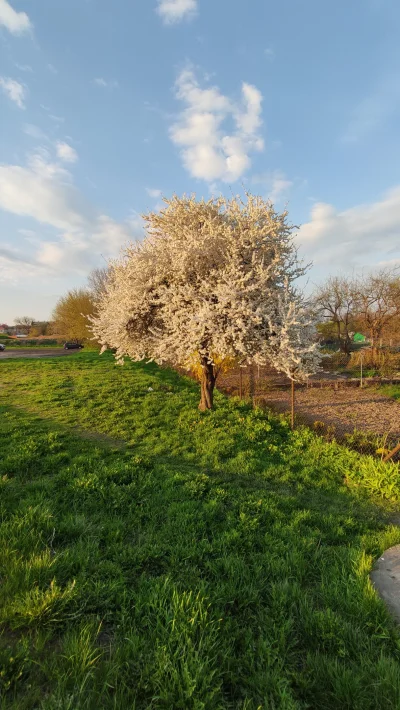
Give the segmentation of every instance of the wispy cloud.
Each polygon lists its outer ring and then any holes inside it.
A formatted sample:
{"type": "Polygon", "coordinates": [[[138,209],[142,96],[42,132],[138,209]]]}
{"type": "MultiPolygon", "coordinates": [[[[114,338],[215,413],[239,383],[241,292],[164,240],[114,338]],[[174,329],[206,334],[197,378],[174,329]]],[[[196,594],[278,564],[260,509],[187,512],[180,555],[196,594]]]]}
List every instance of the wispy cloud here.
{"type": "Polygon", "coordinates": [[[30,136],[36,140],[45,141],[49,141],[48,137],[43,130],[36,126],[37,125],[27,123],[23,125],[23,130],[25,134],[30,136]]]}
{"type": "Polygon", "coordinates": [[[19,35],[28,32],[32,29],[32,24],[28,16],[25,12],[18,12],[5,0],[0,0],[0,26],[4,26],[9,32],[15,35],[19,35]]]}
{"type": "Polygon", "coordinates": [[[289,190],[293,185],[293,181],[288,179],[286,175],[281,170],[275,170],[275,171],[263,173],[264,174],[254,175],[251,179],[251,183],[258,186],[268,199],[275,203],[285,198],[289,190]]]}
{"type": "Polygon", "coordinates": [[[70,163],[75,163],[78,159],[78,155],[75,149],[66,142],[58,142],[56,145],[57,158],[58,156],[62,161],[70,163]]]}
{"type": "MultiPolygon", "coordinates": [[[[0,208],[13,214],[28,217],[53,229],[55,235],[49,240],[38,239],[32,243],[32,253],[24,255],[24,261],[39,269],[44,269],[51,273],[84,274],[102,259],[117,255],[121,247],[141,231],[141,225],[137,219],[134,225],[129,221],[119,223],[103,213],[87,200],[74,184],[71,175],[57,163],[52,162],[48,152],[43,150],[30,157],[26,165],[0,164],[0,208]]],[[[1,254],[2,279],[7,278],[7,273],[14,278],[24,278],[24,273],[11,270],[12,262],[19,260],[20,254],[8,250],[1,254]]]]}
{"type": "Polygon", "coordinates": [[[158,0],[157,11],[163,20],[165,24],[174,24],[185,19],[191,19],[196,15],[198,7],[197,0],[158,0]]]}
{"type": "Polygon", "coordinates": [[[161,197],[162,193],[162,191],[158,189],[146,188],[146,191],[149,196],[155,199],[161,197]]]}
{"type": "Polygon", "coordinates": [[[233,182],[239,179],[251,165],[249,154],[253,151],[263,151],[264,143],[260,133],[262,96],[260,91],[254,86],[246,83],[242,84],[241,101],[237,102],[222,94],[218,87],[201,88],[192,70],[187,68],[179,76],[176,83],[176,97],[186,105],[178,120],[170,127],[170,136],[172,141],[181,148],[181,153],[184,165],[192,176],[211,182],[218,180],[233,182]],[[229,135],[224,127],[224,122],[228,119],[233,120],[236,130],[229,135]]]}
{"type": "Polygon", "coordinates": [[[25,87],[14,79],[4,77],[0,77],[0,87],[10,100],[14,102],[21,109],[25,109],[24,101],[26,96],[26,91],[25,87]]]}
{"type": "Polygon", "coordinates": [[[117,88],[119,83],[115,80],[107,80],[102,77],[98,77],[93,80],[94,84],[100,87],[105,88],[117,88]]]}
{"type": "Polygon", "coordinates": [[[33,69],[32,68],[30,65],[23,65],[16,63],[15,66],[21,71],[26,72],[33,73],[33,69]]]}
{"type": "Polygon", "coordinates": [[[269,46],[270,47],[265,48],[264,53],[268,58],[273,59],[275,55],[275,52],[273,48],[269,46]]]}

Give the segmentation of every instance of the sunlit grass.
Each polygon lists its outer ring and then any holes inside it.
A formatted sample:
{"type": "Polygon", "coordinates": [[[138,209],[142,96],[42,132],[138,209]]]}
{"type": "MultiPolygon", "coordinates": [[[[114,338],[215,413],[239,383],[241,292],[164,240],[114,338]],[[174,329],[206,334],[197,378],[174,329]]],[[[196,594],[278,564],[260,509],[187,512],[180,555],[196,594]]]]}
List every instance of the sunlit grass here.
{"type": "Polygon", "coordinates": [[[387,547],[400,541],[400,533],[386,521],[400,497],[398,468],[324,442],[306,430],[292,433],[286,422],[217,394],[215,412],[197,412],[198,386],[172,371],[142,364],[115,367],[110,357],[85,353],[58,360],[0,362],[0,516],[0,622],[0,686],[1,708],[79,709],[118,708],[258,709],[301,710],[308,708],[371,710],[400,708],[400,648],[398,634],[372,588],[368,576],[374,559],[387,547]]]}

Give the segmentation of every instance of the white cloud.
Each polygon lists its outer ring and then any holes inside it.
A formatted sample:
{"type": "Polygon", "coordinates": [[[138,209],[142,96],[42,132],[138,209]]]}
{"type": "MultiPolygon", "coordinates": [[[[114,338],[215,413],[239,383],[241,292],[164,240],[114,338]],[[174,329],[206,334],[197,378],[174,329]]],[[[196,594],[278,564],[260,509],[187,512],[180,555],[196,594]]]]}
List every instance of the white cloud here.
{"type": "Polygon", "coordinates": [[[268,47],[264,50],[264,54],[271,59],[273,59],[275,55],[275,51],[274,50],[272,47],[268,47]]]}
{"type": "Polygon", "coordinates": [[[4,26],[11,33],[15,35],[20,35],[32,29],[32,25],[28,15],[24,12],[18,12],[5,0],[0,0],[0,26],[4,26]]]}
{"type": "MultiPolygon", "coordinates": [[[[103,214],[87,201],[73,183],[70,173],[57,163],[52,163],[48,152],[43,150],[30,157],[26,166],[14,165],[0,165],[0,208],[13,214],[30,218],[53,229],[54,237],[49,240],[37,242],[36,249],[31,256],[24,255],[24,261],[55,274],[81,273],[86,274],[91,268],[102,260],[117,255],[121,246],[138,234],[138,221],[134,224],[116,222],[108,216],[103,214]]],[[[20,254],[2,254],[2,265],[8,259],[9,274],[15,274],[11,267],[13,261],[20,260],[20,254]]]]}
{"type": "Polygon", "coordinates": [[[78,160],[78,155],[75,149],[65,142],[58,142],[56,145],[56,151],[59,158],[65,162],[74,163],[78,160]]]}
{"type": "Polygon", "coordinates": [[[170,128],[171,141],[182,148],[181,154],[185,167],[192,176],[210,182],[218,180],[233,182],[239,179],[249,167],[251,163],[249,153],[254,150],[261,151],[264,147],[263,139],[259,134],[261,123],[261,111],[262,95],[256,87],[246,83],[242,84],[242,103],[236,103],[221,93],[218,87],[200,88],[193,71],[187,68],[179,76],[176,83],[176,96],[187,105],[178,119],[170,128]],[[236,129],[230,136],[224,129],[223,124],[229,118],[236,124],[236,129]]]}
{"type": "Polygon", "coordinates": [[[161,197],[162,193],[162,191],[158,189],[156,189],[146,188],[146,191],[149,196],[153,198],[157,198],[161,197]]]}
{"type": "Polygon", "coordinates": [[[400,184],[386,192],[380,200],[372,203],[362,204],[340,212],[328,203],[316,203],[312,208],[310,221],[302,225],[297,236],[298,243],[316,265],[322,264],[334,268],[352,268],[364,265],[379,263],[396,258],[396,254],[400,255],[399,235],[400,231],[400,184]]]}
{"type": "Polygon", "coordinates": [[[173,24],[185,19],[191,19],[196,14],[198,5],[197,0],[158,0],[157,12],[166,24],[173,24]]]}
{"type": "Polygon", "coordinates": [[[26,95],[26,91],[24,86],[18,82],[10,78],[0,77],[0,86],[9,99],[16,103],[19,108],[25,109],[24,99],[26,95]]]}
{"type": "Polygon", "coordinates": [[[115,80],[106,80],[102,77],[98,77],[93,80],[94,84],[103,88],[117,88],[119,83],[115,80]]]}

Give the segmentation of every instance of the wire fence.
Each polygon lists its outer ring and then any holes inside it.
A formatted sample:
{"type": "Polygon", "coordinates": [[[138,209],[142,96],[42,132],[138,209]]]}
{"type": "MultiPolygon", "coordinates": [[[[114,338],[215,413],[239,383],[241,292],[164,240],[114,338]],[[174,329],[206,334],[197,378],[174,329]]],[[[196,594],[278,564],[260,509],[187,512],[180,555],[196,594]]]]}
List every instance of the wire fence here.
{"type": "Polygon", "coordinates": [[[375,377],[360,379],[337,375],[330,372],[323,372],[312,378],[304,385],[295,384],[294,390],[290,380],[270,367],[247,366],[234,369],[218,376],[217,387],[230,396],[237,396],[263,408],[268,408],[287,417],[294,426],[307,426],[328,441],[335,441],[361,453],[368,453],[383,459],[400,461],[400,446],[394,451],[400,440],[400,403],[388,397],[378,387],[382,385],[400,385],[400,378],[389,378],[375,377]]]}

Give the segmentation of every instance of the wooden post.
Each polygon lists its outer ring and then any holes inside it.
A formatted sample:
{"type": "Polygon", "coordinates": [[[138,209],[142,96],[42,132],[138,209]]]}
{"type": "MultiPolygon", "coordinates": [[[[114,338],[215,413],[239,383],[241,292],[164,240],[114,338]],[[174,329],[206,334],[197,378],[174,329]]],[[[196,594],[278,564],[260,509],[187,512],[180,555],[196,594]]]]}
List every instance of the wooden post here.
{"type": "Polygon", "coordinates": [[[294,429],[295,408],[295,383],[293,379],[291,381],[291,428],[294,429]]]}
{"type": "Polygon", "coordinates": [[[360,388],[364,387],[363,386],[363,352],[361,352],[361,357],[360,361],[361,365],[360,376],[360,388]]]}
{"type": "Polygon", "coordinates": [[[383,459],[384,462],[386,462],[390,460],[394,455],[400,451],[400,443],[398,443],[396,447],[389,452],[383,459]]]}
{"type": "Polygon", "coordinates": [[[243,391],[243,379],[242,368],[240,365],[240,373],[239,390],[239,395],[240,399],[242,399],[243,391]]]}

